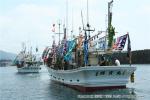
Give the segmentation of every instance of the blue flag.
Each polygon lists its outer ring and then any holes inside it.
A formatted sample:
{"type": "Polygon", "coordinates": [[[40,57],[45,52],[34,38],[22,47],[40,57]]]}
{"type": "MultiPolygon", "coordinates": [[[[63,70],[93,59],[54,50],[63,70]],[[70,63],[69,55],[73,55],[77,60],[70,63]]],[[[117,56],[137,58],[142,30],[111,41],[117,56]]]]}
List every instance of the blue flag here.
{"type": "Polygon", "coordinates": [[[84,48],[84,64],[87,65],[88,63],[88,44],[86,31],[85,30],[85,35],[84,48]]]}

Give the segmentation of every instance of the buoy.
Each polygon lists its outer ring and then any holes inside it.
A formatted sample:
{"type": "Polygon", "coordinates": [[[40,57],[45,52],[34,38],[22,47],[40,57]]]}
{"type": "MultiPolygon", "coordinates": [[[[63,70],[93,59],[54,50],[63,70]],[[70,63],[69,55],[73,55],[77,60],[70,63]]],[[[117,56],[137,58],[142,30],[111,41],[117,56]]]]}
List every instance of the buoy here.
{"type": "Polygon", "coordinates": [[[134,83],[134,72],[133,72],[130,77],[131,84],[132,83],[134,83]]]}

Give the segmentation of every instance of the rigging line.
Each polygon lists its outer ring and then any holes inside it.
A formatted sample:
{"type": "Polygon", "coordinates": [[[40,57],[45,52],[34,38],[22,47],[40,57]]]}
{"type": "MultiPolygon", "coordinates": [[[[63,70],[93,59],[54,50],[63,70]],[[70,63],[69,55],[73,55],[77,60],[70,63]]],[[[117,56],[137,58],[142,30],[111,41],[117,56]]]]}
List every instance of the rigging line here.
{"type": "Polygon", "coordinates": [[[73,17],[74,19],[73,14],[73,7],[72,9],[72,26],[71,35],[71,39],[72,41],[73,34],[74,28],[73,30],[74,26],[73,23],[74,25],[73,21],[73,17]]]}
{"type": "Polygon", "coordinates": [[[83,31],[84,29],[84,24],[82,11],[81,9],[81,15],[82,21],[83,31]]]}
{"type": "Polygon", "coordinates": [[[68,0],[66,0],[66,36],[68,33],[68,0]]]}
{"type": "Polygon", "coordinates": [[[87,1],[87,24],[89,24],[89,11],[88,0],[87,1]]]}

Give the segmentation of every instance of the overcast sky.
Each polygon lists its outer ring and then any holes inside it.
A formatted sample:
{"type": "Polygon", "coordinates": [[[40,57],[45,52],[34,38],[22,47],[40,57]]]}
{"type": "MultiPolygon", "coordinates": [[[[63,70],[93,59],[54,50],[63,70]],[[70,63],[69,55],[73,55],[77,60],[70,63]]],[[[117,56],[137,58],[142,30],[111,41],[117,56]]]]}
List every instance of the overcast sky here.
{"type": "MultiPolygon", "coordinates": [[[[52,28],[52,24],[56,23],[56,32],[58,32],[58,21],[61,20],[62,25],[66,20],[66,0],[0,0],[0,50],[4,50],[9,52],[18,53],[21,49],[21,42],[25,42],[28,48],[31,46],[34,48],[38,46],[41,53],[46,45],[51,45],[52,41],[52,36],[53,34],[51,30],[52,28]]],[[[113,9],[113,21],[112,23],[118,33],[115,35],[118,36],[125,34],[129,32],[131,40],[132,45],[132,50],[150,49],[150,0],[114,0],[113,9]]],[[[106,28],[107,2],[111,0],[89,0],[89,21],[91,26],[96,29],[95,33],[100,30],[105,30],[106,28]]],[[[73,25],[74,34],[78,35],[79,26],[82,26],[81,19],[81,9],[83,13],[84,24],[86,21],[86,0],[68,0],[68,31],[69,35],[73,25]]],[[[58,40],[58,36],[56,34],[54,39],[58,40]]]]}

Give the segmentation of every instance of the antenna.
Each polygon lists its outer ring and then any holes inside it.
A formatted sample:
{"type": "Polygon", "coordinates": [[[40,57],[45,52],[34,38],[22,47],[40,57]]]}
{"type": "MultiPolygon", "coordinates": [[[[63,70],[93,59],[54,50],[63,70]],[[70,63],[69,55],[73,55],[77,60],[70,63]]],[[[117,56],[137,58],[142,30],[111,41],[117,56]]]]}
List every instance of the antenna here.
{"type": "Polygon", "coordinates": [[[81,9],[81,15],[82,21],[83,31],[84,29],[84,24],[82,11],[81,9]]]}

